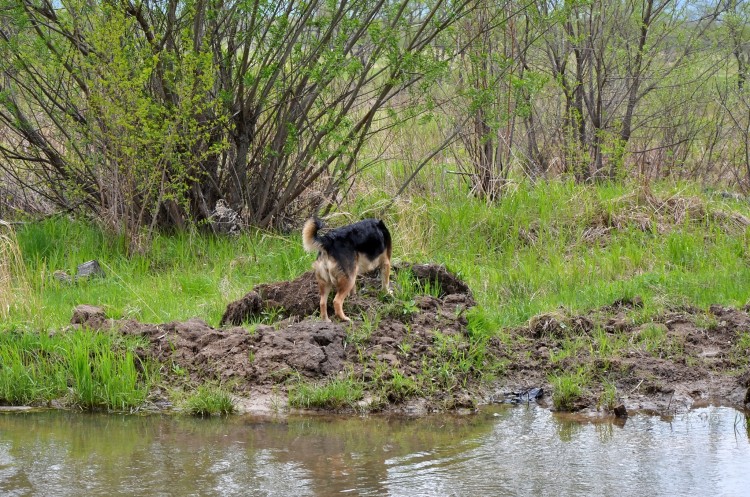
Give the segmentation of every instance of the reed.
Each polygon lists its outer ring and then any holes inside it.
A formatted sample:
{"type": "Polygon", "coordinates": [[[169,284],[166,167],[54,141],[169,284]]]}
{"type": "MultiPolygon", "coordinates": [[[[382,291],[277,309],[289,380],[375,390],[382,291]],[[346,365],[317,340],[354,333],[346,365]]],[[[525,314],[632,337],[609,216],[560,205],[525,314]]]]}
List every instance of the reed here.
{"type": "Polygon", "coordinates": [[[5,320],[14,314],[26,318],[36,306],[36,297],[32,292],[25,264],[19,246],[16,234],[11,224],[0,220],[0,319],[5,320]]]}

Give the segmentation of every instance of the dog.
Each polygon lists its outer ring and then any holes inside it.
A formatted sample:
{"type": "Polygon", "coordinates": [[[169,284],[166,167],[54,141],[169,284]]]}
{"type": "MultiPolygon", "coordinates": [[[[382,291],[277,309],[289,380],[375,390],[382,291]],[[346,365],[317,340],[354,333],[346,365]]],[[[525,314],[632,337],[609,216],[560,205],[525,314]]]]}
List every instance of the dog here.
{"type": "Polygon", "coordinates": [[[367,219],[335,229],[321,236],[317,233],[323,225],[318,218],[310,218],[305,222],[302,232],[303,248],[308,252],[318,251],[318,256],[313,266],[320,294],[320,315],[322,320],[330,321],[327,310],[327,298],[332,289],[336,290],[333,305],[336,316],[343,321],[352,322],[343,312],[343,302],[350,293],[355,293],[356,275],[380,268],[382,288],[390,293],[390,278],[392,245],[391,234],[381,219],[367,219]]]}

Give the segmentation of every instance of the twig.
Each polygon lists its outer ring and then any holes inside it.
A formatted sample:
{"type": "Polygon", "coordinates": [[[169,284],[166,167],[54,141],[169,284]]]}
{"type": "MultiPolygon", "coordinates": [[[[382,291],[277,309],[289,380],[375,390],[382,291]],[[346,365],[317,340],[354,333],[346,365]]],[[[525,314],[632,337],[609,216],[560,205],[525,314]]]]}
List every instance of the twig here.
{"type": "Polygon", "coordinates": [[[641,380],[636,387],[629,392],[631,394],[637,390],[640,386],[643,383],[644,379],[641,379],[641,380]]]}

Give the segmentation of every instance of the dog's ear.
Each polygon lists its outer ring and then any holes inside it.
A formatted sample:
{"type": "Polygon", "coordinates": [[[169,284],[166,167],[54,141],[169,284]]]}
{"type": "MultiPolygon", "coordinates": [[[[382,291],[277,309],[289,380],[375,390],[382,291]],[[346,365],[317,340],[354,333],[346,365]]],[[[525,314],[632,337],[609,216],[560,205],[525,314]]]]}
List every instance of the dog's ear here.
{"type": "Polygon", "coordinates": [[[320,219],[317,214],[312,215],[317,229],[319,230],[325,227],[325,225],[324,221],[320,219]]]}

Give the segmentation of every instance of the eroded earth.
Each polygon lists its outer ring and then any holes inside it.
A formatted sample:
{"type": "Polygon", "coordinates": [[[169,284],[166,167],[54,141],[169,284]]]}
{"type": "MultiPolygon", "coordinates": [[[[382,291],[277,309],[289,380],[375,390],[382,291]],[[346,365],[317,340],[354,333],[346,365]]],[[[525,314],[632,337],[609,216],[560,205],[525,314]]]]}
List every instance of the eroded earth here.
{"type": "MultiPolygon", "coordinates": [[[[336,378],[350,377],[365,384],[366,395],[353,409],[394,411],[419,414],[432,410],[471,408],[481,404],[536,398],[541,404],[553,407],[551,377],[576,371],[586,375],[585,387],[568,409],[611,412],[615,404],[624,409],[677,410],[708,402],[740,406],[748,402],[750,319],[749,310],[713,306],[706,310],[691,308],[674,309],[645,322],[639,318],[640,298],[624,299],[582,315],[549,314],[533,317],[527,326],[487,334],[472,322],[473,295],[467,284],[441,266],[426,264],[402,264],[394,272],[409,271],[422,293],[399,297],[386,295],[378,289],[379,277],[367,276],[358,278],[358,293],[346,299],[345,308],[354,323],[322,322],[317,316],[318,292],[312,271],[291,281],[258,285],[241,299],[229,304],[217,328],[200,319],[160,324],[108,319],[100,307],[78,306],[71,323],[95,330],[114,328],[124,334],[144,337],[148,345],[139,350],[140,357],[157,360],[167,381],[189,386],[212,380],[232,390],[242,411],[286,410],[286,391],[299,382],[322,384],[336,378]]],[[[151,401],[157,406],[170,407],[158,390],[151,401]]]]}

